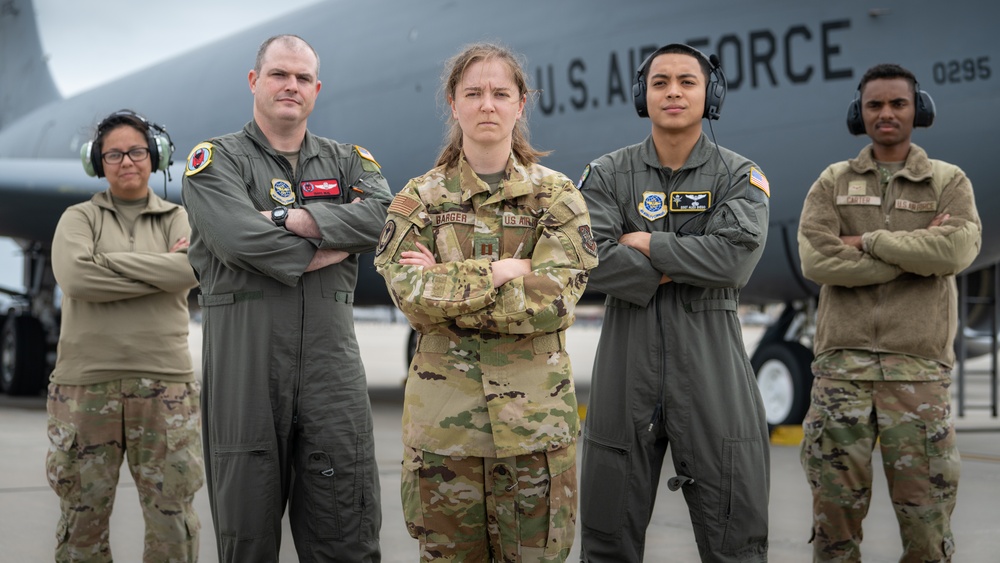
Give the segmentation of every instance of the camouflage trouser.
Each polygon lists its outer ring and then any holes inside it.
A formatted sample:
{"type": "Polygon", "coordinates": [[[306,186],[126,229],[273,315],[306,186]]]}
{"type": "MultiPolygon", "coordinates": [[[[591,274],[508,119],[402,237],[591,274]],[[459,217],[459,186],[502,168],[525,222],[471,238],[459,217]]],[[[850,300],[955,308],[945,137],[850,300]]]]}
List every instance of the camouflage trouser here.
{"type": "Polygon", "coordinates": [[[576,444],[556,450],[504,458],[448,457],[404,447],[401,489],[403,512],[410,535],[420,541],[420,556],[423,561],[479,562],[562,562],[568,557],[574,539],[577,505],[576,444]]]}
{"type": "Polygon", "coordinates": [[[960,463],[950,411],[949,381],[897,382],[837,380],[821,377],[814,380],[811,405],[803,424],[805,436],[801,452],[801,461],[813,493],[813,527],[814,561],[847,562],[861,561],[862,521],[869,508],[873,473],[871,463],[875,441],[879,441],[891,500],[899,523],[904,553],[900,562],[949,562],[955,546],[950,521],[956,500],[960,463]]]}
{"type": "Polygon", "coordinates": [[[61,516],[57,532],[56,561],[110,562],[109,523],[122,461],[125,456],[137,487],[145,523],[144,561],[160,563],[197,561],[200,524],[192,506],[194,495],[204,482],[199,399],[200,383],[173,383],[144,378],[81,386],[50,384],[48,391],[48,432],[50,443],[46,464],[48,482],[60,498],[61,516]]]}

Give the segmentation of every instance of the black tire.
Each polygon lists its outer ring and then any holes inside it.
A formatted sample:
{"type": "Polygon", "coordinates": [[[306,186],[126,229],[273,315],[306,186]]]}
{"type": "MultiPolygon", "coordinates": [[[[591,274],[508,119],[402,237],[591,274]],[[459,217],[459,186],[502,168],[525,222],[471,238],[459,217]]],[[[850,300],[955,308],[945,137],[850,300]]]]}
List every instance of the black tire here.
{"type": "Polygon", "coordinates": [[[0,329],[0,390],[11,396],[38,394],[45,386],[46,380],[45,336],[42,324],[38,319],[27,316],[17,316],[12,314],[8,316],[0,329]]]}
{"type": "Polygon", "coordinates": [[[811,351],[797,342],[776,342],[765,346],[754,354],[751,363],[757,377],[758,384],[767,414],[767,422],[770,427],[801,424],[809,407],[813,377],[810,366],[813,356],[811,351]]]}

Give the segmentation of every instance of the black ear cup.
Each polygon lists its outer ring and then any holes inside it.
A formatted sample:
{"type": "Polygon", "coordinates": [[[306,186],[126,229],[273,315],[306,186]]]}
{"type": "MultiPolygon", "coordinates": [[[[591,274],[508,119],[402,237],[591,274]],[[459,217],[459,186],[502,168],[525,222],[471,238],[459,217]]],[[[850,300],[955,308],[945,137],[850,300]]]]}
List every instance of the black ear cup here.
{"type": "Polygon", "coordinates": [[[719,119],[723,102],[727,91],[727,82],[718,59],[714,55],[710,58],[705,56],[702,52],[685,44],[672,43],[661,47],[655,51],[642,62],[637,70],[632,89],[633,100],[636,111],[639,116],[644,118],[649,116],[646,98],[647,85],[645,75],[652,60],[669,49],[678,48],[706,62],[711,70],[708,77],[708,83],[706,89],[706,97],[703,118],[715,120],[719,119]]]}

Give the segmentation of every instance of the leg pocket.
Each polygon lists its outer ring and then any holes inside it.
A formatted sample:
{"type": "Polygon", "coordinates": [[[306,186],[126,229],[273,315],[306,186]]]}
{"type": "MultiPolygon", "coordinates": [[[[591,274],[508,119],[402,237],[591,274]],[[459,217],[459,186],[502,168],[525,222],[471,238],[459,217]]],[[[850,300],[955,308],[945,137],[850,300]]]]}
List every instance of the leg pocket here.
{"type": "Polygon", "coordinates": [[[50,416],[48,420],[48,426],[47,431],[50,443],[46,459],[46,474],[49,485],[59,497],[66,500],[76,496],[79,501],[80,489],[80,476],[77,468],[74,447],[77,435],[75,426],[69,424],[50,416]]]}
{"type": "Polygon", "coordinates": [[[401,475],[401,498],[403,515],[407,531],[413,539],[424,540],[425,530],[422,505],[419,487],[419,472],[423,464],[421,451],[404,445],[401,475]]]}
{"type": "Polygon", "coordinates": [[[722,545],[722,553],[735,553],[754,545],[765,545],[768,532],[768,467],[763,446],[759,439],[726,439],[724,443],[722,480],[720,492],[719,520],[724,526],[722,545]]]}
{"type": "Polygon", "coordinates": [[[168,428],[166,432],[167,444],[167,450],[163,473],[163,496],[178,501],[184,501],[194,496],[204,483],[204,465],[199,424],[174,428],[168,428]]]}
{"type": "Polygon", "coordinates": [[[545,546],[544,555],[548,557],[559,555],[567,556],[574,542],[577,506],[576,444],[571,444],[563,448],[548,452],[546,455],[550,477],[550,486],[548,498],[549,510],[548,536],[545,546]]]}
{"type": "Polygon", "coordinates": [[[343,535],[341,525],[337,494],[337,485],[338,476],[331,455],[324,451],[313,451],[308,454],[304,479],[307,487],[310,492],[307,496],[307,501],[310,505],[310,514],[315,523],[315,531],[317,539],[342,539],[343,535]]]}
{"type": "Polygon", "coordinates": [[[280,492],[280,481],[273,453],[265,446],[259,448],[238,449],[232,446],[216,446],[213,459],[212,472],[213,486],[216,493],[213,505],[216,529],[221,541],[236,541],[270,537],[275,520],[275,510],[280,492]]]}
{"type": "Polygon", "coordinates": [[[630,465],[630,457],[627,449],[598,441],[590,437],[585,438],[580,481],[581,485],[580,512],[583,526],[600,533],[617,537],[621,532],[627,488],[627,476],[631,474],[630,465]]]}

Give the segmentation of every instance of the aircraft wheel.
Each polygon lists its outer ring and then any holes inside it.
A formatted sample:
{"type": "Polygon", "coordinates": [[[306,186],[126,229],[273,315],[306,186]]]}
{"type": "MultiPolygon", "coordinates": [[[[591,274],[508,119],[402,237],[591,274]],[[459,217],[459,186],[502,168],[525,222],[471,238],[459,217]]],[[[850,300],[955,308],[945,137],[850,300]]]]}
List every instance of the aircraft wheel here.
{"type": "Polygon", "coordinates": [[[756,373],[758,385],[766,411],[766,417],[769,427],[800,424],[808,410],[813,377],[810,366],[813,356],[807,348],[795,342],[779,342],[767,345],[752,357],[752,366],[756,373]]]}
{"type": "Polygon", "coordinates": [[[0,390],[10,395],[36,395],[45,385],[45,350],[44,331],[39,319],[27,316],[17,316],[12,314],[7,317],[0,330],[0,390]]]}

